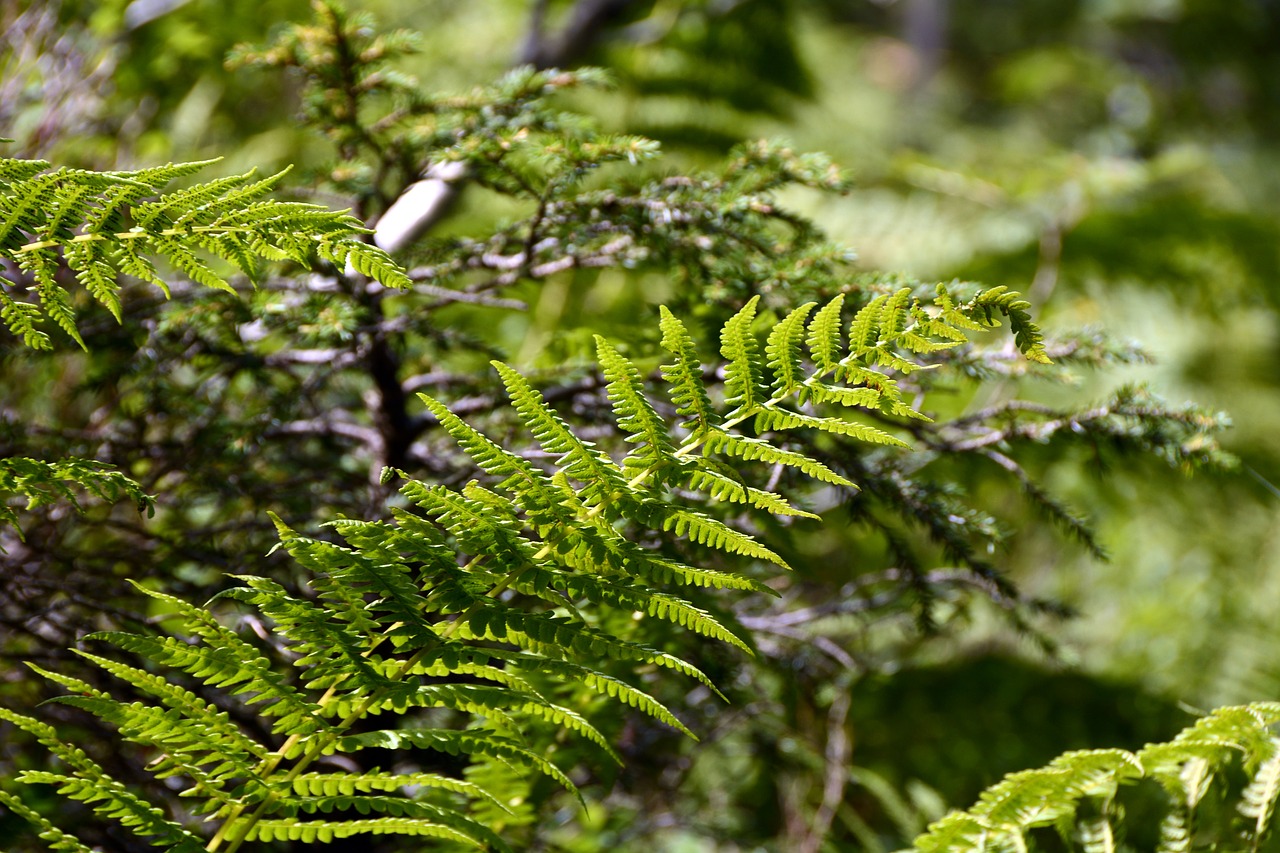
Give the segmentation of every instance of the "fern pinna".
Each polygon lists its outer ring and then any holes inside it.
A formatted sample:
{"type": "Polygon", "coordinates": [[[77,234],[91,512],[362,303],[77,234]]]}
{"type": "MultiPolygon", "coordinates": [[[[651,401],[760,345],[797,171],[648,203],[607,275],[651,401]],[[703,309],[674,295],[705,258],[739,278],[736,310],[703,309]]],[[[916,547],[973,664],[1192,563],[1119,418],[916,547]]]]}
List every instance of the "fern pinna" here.
{"type": "Polygon", "coordinates": [[[1077,850],[1087,853],[1111,853],[1122,847],[1154,847],[1160,853],[1186,853],[1193,850],[1258,851],[1269,839],[1270,823],[1280,791],[1280,703],[1267,702],[1215,710],[1165,743],[1152,744],[1134,753],[1119,749],[1089,750],[1064,754],[1042,769],[1014,773],[982,794],[978,803],[967,812],[953,812],[935,823],[913,843],[918,853],[966,853],[975,851],[1024,851],[1039,846],[1077,850]],[[1159,812],[1158,836],[1148,839],[1125,838],[1158,823],[1150,817],[1159,812]],[[1124,818],[1131,811],[1146,818],[1145,823],[1129,825],[1124,818]]]}
{"type": "MultiPolygon", "coordinates": [[[[717,689],[694,663],[628,637],[607,614],[645,614],[750,652],[747,638],[680,594],[683,586],[770,592],[752,577],[682,561],[644,542],[674,535],[726,554],[785,567],[784,559],[753,537],[698,509],[702,500],[732,501],[782,515],[810,515],[778,493],[750,486],[733,468],[745,462],[791,467],[828,484],[853,485],[819,461],[784,447],[775,437],[800,427],[892,447],[904,443],[881,427],[845,416],[848,409],[922,419],[899,394],[890,373],[919,369],[918,355],[962,343],[968,333],[1008,316],[1029,358],[1045,358],[1017,295],[994,289],[960,305],[943,288],[932,306],[921,305],[904,290],[869,301],[846,323],[843,295],[821,306],[806,303],[772,325],[762,347],[755,298],[724,324],[720,339],[723,385],[713,385],[686,326],[663,308],[660,326],[669,361],[658,372],[665,394],[613,345],[598,337],[598,359],[617,424],[632,449],[617,460],[577,434],[518,371],[495,362],[516,414],[553,464],[538,464],[488,438],[434,398],[421,398],[439,424],[488,477],[457,489],[421,482],[396,471],[403,500],[387,521],[337,520],[330,525],[345,544],[305,537],[278,521],[282,546],[310,572],[310,589],[302,595],[254,575],[221,596],[256,609],[271,625],[270,640],[294,658],[296,678],[275,670],[262,651],[202,607],[144,589],[181,628],[177,637],[108,632],[91,635],[83,657],[149,699],[126,703],[79,679],[36,669],[69,692],[57,700],[99,716],[151,756],[150,772],[184,787],[189,815],[167,815],[141,799],[37,719],[2,710],[3,718],[34,735],[61,760],[56,770],[25,771],[20,781],[50,785],[165,850],[237,850],[250,841],[325,841],[365,833],[422,836],[449,847],[507,850],[502,830],[531,818],[520,809],[532,780],[543,776],[574,792],[571,770],[554,760],[566,737],[582,738],[616,761],[611,744],[580,711],[589,693],[632,708],[691,735],[675,713],[645,690],[604,670],[609,660],[669,670],[717,689]],[[371,749],[415,751],[415,767],[352,771],[339,757],[371,749]],[[243,712],[262,718],[271,738],[254,738],[206,695],[211,688],[241,698],[243,712]],[[459,773],[427,771],[437,765],[465,768],[459,773]],[[433,764],[431,752],[455,758],[433,764]]],[[[53,850],[88,849],[9,792],[0,792],[4,805],[36,822],[53,850]]]]}

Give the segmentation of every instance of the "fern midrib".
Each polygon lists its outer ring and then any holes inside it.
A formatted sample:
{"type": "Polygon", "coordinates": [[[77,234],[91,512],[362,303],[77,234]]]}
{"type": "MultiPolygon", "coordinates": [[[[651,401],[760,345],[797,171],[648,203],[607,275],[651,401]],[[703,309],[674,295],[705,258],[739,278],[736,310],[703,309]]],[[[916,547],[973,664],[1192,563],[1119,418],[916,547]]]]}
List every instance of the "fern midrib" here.
{"type": "Polygon", "coordinates": [[[67,240],[48,240],[26,243],[12,251],[14,256],[28,254],[51,248],[56,248],[70,244],[81,244],[111,240],[122,241],[144,239],[160,236],[169,237],[182,237],[194,234],[225,233],[255,233],[255,229],[249,226],[198,225],[184,228],[169,228],[158,230],[139,229],[123,232],[116,232],[104,234],[85,234],[77,235],[67,240]]]}

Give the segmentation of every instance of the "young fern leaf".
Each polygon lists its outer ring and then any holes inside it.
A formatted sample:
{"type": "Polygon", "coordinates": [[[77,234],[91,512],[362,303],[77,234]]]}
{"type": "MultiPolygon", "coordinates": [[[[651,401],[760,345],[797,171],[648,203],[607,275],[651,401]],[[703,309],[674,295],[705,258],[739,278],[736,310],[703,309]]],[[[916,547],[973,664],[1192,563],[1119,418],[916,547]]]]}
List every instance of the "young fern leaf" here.
{"type": "Polygon", "coordinates": [[[1029,360],[1047,364],[1050,360],[1044,348],[1043,334],[1032,320],[1029,311],[1030,303],[1021,298],[1020,294],[1009,290],[1004,285],[980,292],[960,310],[964,316],[974,320],[986,327],[998,326],[999,322],[994,315],[998,312],[1004,314],[1008,319],[1018,347],[1029,360]]]}

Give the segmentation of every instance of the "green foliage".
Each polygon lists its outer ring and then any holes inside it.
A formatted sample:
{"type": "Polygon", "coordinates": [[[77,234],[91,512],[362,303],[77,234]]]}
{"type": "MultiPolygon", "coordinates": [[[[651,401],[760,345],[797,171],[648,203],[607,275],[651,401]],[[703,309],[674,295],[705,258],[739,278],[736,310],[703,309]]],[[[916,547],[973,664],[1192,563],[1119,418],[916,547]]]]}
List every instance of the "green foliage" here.
{"type": "MultiPolygon", "coordinates": [[[[982,138],[932,116],[923,90],[893,96],[915,106],[899,133],[921,148],[881,175],[884,70],[917,74],[935,60],[920,32],[841,37],[885,10],[765,1],[534,4],[524,67],[480,88],[458,36],[466,21],[484,19],[481,63],[503,55],[503,0],[428,8],[428,33],[388,32],[330,0],[265,48],[238,48],[231,64],[256,68],[232,84],[202,45],[260,35],[273,4],[238,15],[163,3],[161,18],[112,32],[95,105],[113,115],[49,115],[68,148],[101,168],[225,153],[242,163],[297,160],[308,198],[341,197],[355,217],[269,202],[248,175],[165,194],[160,183],[124,206],[116,230],[92,232],[126,172],[30,173],[5,270],[24,341],[5,339],[0,456],[101,458],[135,479],[159,504],[148,524],[94,509],[80,518],[44,501],[103,471],[43,480],[14,541],[0,590],[4,658],[34,661],[45,678],[5,677],[0,705],[25,709],[59,688],[69,694],[38,713],[5,718],[0,836],[25,817],[57,849],[297,848],[353,836],[369,848],[664,849],[683,841],[806,851],[852,843],[891,850],[943,809],[927,786],[864,767],[867,728],[849,707],[870,676],[964,653],[957,641],[1055,643],[1047,618],[1068,608],[1025,592],[1083,576],[1057,538],[1075,538],[1085,559],[1116,547],[1094,524],[1154,458],[1179,473],[1230,461],[1215,442],[1226,419],[1206,408],[1166,405],[1141,386],[1094,387],[1143,355],[1094,331],[1042,336],[1028,314],[1058,292],[1080,295],[1080,272],[1217,281],[1221,267],[1205,261],[1224,220],[1169,211],[1158,188],[1186,179],[1161,155],[1133,167],[1132,81],[1065,52],[981,53],[981,72],[1037,104],[1030,126],[1074,146],[1078,109],[1053,110],[1073,86],[1117,116],[1112,136],[1055,156],[1013,156],[1026,135],[996,120],[982,138]],[[758,110],[804,116],[795,94],[823,99],[791,131],[859,166],[861,191],[826,159],[785,143],[744,143],[721,165],[681,162],[635,130],[729,149],[758,110]],[[452,174],[417,242],[395,250],[406,274],[362,241],[360,222],[386,224],[392,199],[452,174]],[[911,233],[910,268],[995,282],[1032,282],[1027,301],[1008,290],[869,272],[811,216],[878,262],[897,232],[911,233]],[[32,352],[44,317],[77,336],[90,353],[32,352]],[[196,231],[265,205],[278,214],[225,233],[196,231]],[[1012,258],[955,270],[955,258],[996,245],[1012,258]],[[408,72],[431,61],[427,80],[452,79],[456,94],[428,94],[408,72]],[[578,56],[605,58],[618,72],[548,70],[578,56]],[[1036,96],[1063,64],[1096,74],[1036,96]],[[263,127],[296,94],[301,127],[263,127]],[[1006,321],[1014,341],[984,346],[970,334],[1006,321]],[[1120,233],[1136,217],[1148,224],[1137,261],[1120,233]],[[962,166],[946,160],[950,144],[984,153],[962,166]],[[167,283],[163,303],[131,266],[167,283]],[[837,46],[808,70],[800,50],[837,46]],[[121,577],[139,578],[149,593],[119,592],[121,577]],[[1108,467],[1105,481],[1080,477],[1088,462],[1108,467]],[[615,10],[579,31],[580,11],[615,10]],[[94,299],[110,308],[96,321],[80,308],[94,299]],[[298,141],[307,130],[323,133],[331,148],[298,141]],[[1185,219],[1174,241],[1159,219],[1185,219]],[[1096,405],[1070,396],[1082,380],[1096,405]],[[310,233],[278,229],[295,216],[310,233]]],[[[883,715],[911,733],[958,731],[953,690],[918,722],[897,705],[883,715]]],[[[1266,228],[1231,227],[1233,245],[1254,245],[1249,273],[1267,269],[1266,228]]],[[[1115,837],[1106,821],[1081,813],[1081,846],[1104,850],[1115,837]]],[[[994,764],[995,745],[959,744],[969,781],[994,764]]],[[[1259,775],[1249,809],[1256,828],[1268,821],[1271,775],[1259,775]]],[[[147,6],[113,0],[93,10],[100,29],[147,6]]],[[[1126,14],[1176,16],[1167,4],[1135,3],[1126,14]]],[[[954,35],[986,14],[956,5],[954,35]]],[[[88,50],[86,33],[72,25],[61,45],[88,50]]],[[[1142,534],[1142,550],[1157,553],[1167,537],[1142,534]]],[[[1001,19],[1027,29],[1034,11],[1001,19]]]]}
{"type": "MultiPolygon", "coordinates": [[[[712,454],[749,440],[754,461],[823,471],[820,463],[734,431],[739,424],[754,423],[756,433],[805,427],[879,444],[903,444],[877,428],[791,410],[813,388],[872,407],[880,401],[856,394],[877,362],[910,365],[909,359],[962,341],[958,326],[901,292],[875,302],[876,329],[859,312],[848,348],[841,341],[838,297],[818,312],[807,330],[812,361],[804,358],[806,304],[773,327],[763,356],[753,326],[758,299],[752,299],[724,324],[720,338],[726,373],[723,405],[714,406],[689,332],[670,311],[661,316],[667,349],[676,359],[660,371],[673,401],[696,400],[703,420],[693,430],[665,421],[634,364],[601,338],[597,342],[618,424],[637,451],[619,463],[576,434],[517,371],[495,361],[516,414],[555,465],[546,470],[503,448],[424,394],[429,410],[495,484],[492,490],[474,480],[459,490],[407,478],[400,492],[417,511],[393,509],[395,523],[343,520],[331,523],[346,545],[304,537],[277,520],[282,545],[307,572],[314,597],[295,595],[274,581],[249,575],[221,596],[251,606],[272,625],[273,642],[293,659],[298,684],[282,677],[256,647],[219,623],[210,611],[144,588],[181,623],[184,636],[164,637],[105,631],[88,639],[143,659],[147,669],[85,651],[82,657],[148,699],[128,702],[77,678],[32,668],[72,692],[57,701],[97,716],[154,755],[147,769],[158,778],[179,780],[189,813],[214,827],[207,849],[234,851],[247,841],[326,841],[358,834],[400,834],[449,840],[479,849],[510,849],[496,833],[502,826],[471,813],[474,801],[504,809],[519,768],[546,775],[573,793],[577,789],[548,746],[573,733],[618,761],[606,737],[572,707],[591,692],[689,732],[660,700],[604,671],[610,661],[670,669],[719,692],[711,680],[691,662],[626,636],[610,614],[635,612],[750,651],[735,631],[682,596],[681,586],[759,588],[745,578],[700,570],[639,543],[670,532],[711,550],[784,565],[781,558],[750,535],[696,509],[680,497],[699,484],[713,496],[738,485],[737,496],[785,515],[799,514],[779,495],[735,484],[712,454]],[[508,763],[506,776],[489,775],[488,790],[458,777],[424,773],[317,773],[310,768],[331,756],[404,746],[508,763]],[[179,673],[242,698],[242,712],[261,716],[269,739],[251,738],[224,710],[181,685],[179,673]],[[468,723],[456,729],[419,728],[411,722],[418,709],[445,709],[468,723]],[[390,711],[399,719],[389,728],[368,732],[365,722],[390,711]]],[[[154,845],[177,851],[201,849],[194,830],[168,819],[39,721],[5,710],[4,719],[34,735],[67,765],[66,772],[22,771],[18,781],[51,785],[154,845]]],[[[965,329],[990,319],[982,296],[958,308],[943,290],[938,300],[965,329]]],[[[75,844],[36,819],[54,846],[75,844]]]]}
{"type": "Polygon", "coordinates": [[[82,346],[71,295],[56,278],[60,267],[70,271],[91,297],[121,319],[118,277],[128,275],[169,291],[151,259],[158,256],[198,285],[235,292],[224,278],[198,255],[202,252],[232,264],[251,277],[259,275],[259,259],[311,265],[315,258],[350,267],[391,287],[405,287],[409,281],[384,252],[358,239],[366,231],[357,219],[310,204],[262,199],[282,179],[283,173],[262,180],[249,173],[163,193],[163,188],[174,180],[190,176],[208,163],[190,163],[126,172],[95,173],[69,169],[50,170],[47,161],[0,159],[0,259],[9,261],[33,279],[29,288],[0,277],[0,283],[18,293],[28,290],[38,301],[28,303],[0,290],[0,318],[27,346],[46,350],[52,344],[38,324],[48,318],[82,346]]]}
{"type": "Polygon", "coordinates": [[[946,815],[915,841],[915,849],[925,853],[987,849],[1010,850],[1039,849],[1033,830],[1051,827],[1070,850],[1112,851],[1124,842],[1127,823],[1123,801],[1135,794],[1130,787],[1158,788],[1162,793],[1159,851],[1220,850],[1258,850],[1267,839],[1277,796],[1277,767],[1280,763],[1280,741],[1274,730],[1280,719],[1280,706],[1272,702],[1214,710],[1167,743],[1152,744],[1134,753],[1119,749],[1079,751],[1064,754],[1043,769],[1017,772],[986,791],[971,810],[946,815]]]}
{"type": "MultiPolygon", "coordinates": [[[[153,511],[154,499],[145,493],[135,481],[95,461],[73,458],[64,459],[51,463],[20,457],[0,458],[0,494],[25,498],[28,510],[62,501],[68,502],[79,509],[77,489],[86,491],[98,499],[113,503],[127,497],[135,504],[139,512],[153,511]]],[[[0,523],[12,524],[22,536],[18,516],[8,502],[0,504],[0,523]]]]}

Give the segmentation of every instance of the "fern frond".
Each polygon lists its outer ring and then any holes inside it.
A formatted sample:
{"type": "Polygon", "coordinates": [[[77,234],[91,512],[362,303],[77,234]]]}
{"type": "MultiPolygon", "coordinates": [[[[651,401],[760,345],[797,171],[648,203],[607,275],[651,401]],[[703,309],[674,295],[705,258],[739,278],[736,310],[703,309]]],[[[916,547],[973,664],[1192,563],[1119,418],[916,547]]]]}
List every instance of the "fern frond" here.
{"type": "Polygon", "coordinates": [[[621,680],[573,662],[500,650],[486,650],[486,654],[520,668],[548,674],[560,679],[577,681],[607,697],[616,699],[679,731],[695,740],[696,736],[665,706],[649,694],[632,686],[621,680]]]}
{"type": "Polygon", "coordinates": [[[756,414],[755,429],[760,433],[772,431],[807,428],[854,438],[864,442],[906,448],[909,444],[877,428],[867,425],[836,418],[821,418],[779,409],[767,409],[756,414]]]}
{"type": "MultiPolygon", "coordinates": [[[[54,276],[59,267],[68,267],[93,298],[120,319],[117,277],[124,273],[158,285],[169,295],[149,256],[163,258],[193,281],[210,288],[232,290],[230,284],[197,254],[197,249],[234,265],[253,277],[257,258],[310,264],[314,254],[343,267],[347,265],[389,287],[404,288],[411,284],[403,271],[381,250],[360,239],[366,230],[351,216],[303,203],[260,200],[284,174],[256,181],[252,172],[162,193],[168,181],[194,173],[209,163],[190,163],[133,172],[98,173],[66,169],[49,172],[43,161],[0,160],[0,254],[30,276],[30,288],[39,299],[39,306],[17,301],[9,293],[0,293],[0,319],[27,346],[43,350],[52,345],[37,323],[49,318],[83,348],[70,295],[54,276]]],[[[14,281],[4,281],[6,288],[20,289],[14,281]]]]}
{"type": "Polygon", "coordinates": [[[646,522],[665,531],[673,531],[677,536],[686,537],[699,544],[729,553],[767,561],[784,568],[789,568],[782,558],[749,535],[736,530],[711,516],[692,510],[664,505],[648,504],[642,510],[646,522]]]}
{"type": "Polygon", "coordinates": [[[814,514],[796,508],[780,495],[744,484],[734,473],[730,466],[720,467],[716,460],[707,459],[701,463],[702,467],[691,466],[687,472],[688,478],[685,482],[688,488],[704,492],[714,499],[749,505],[777,515],[813,518],[819,518],[814,514]]]}
{"type": "MultiPolygon", "coordinates": [[[[419,685],[401,681],[378,691],[373,701],[358,699],[337,701],[329,708],[336,716],[345,717],[363,704],[365,711],[373,713],[390,709],[402,714],[409,707],[430,708],[447,708],[483,717],[504,717],[518,712],[541,718],[553,724],[578,733],[597,745],[614,761],[621,764],[621,760],[603,735],[579,714],[534,694],[504,687],[472,684],[439,684],[419,685]]],[[[483,638],[487,632],[473,623],[469,628],[471,636],[483,638]]]]}
{"type": "MultiPolygon", "coordinates": [[[[132,501],[139,512],[151,512],[154,508],[154,499],[145,493],[138,483],[102,463],[70,456],[50,463],[23,457],[12,456],[0,459],[0,499],[14,494],[25,499],[27,509],[33,509],[63,500],[80,511],[78,492],[85,492],[105,502],[113,503],[125,499],[132,501]]],[[[16,513],[5,501],[0,500],[0,522],[13,525],[20,539],[22,534],[16,513]]],[[[4,300],[0,294],[0,306],[4,300]]]]}
{"type": "Polygon", "coordinates": [[[811,478],[834,485],[852,488],[856,485],[822,463],[803,454],[773,445],[761,439],[746,437],[726,432],[714,432],[706,439],[705,450],[710,453],[718,452],[748,461],[757,461],[767,464],[793,467],[811,478]]]}
{"type": "Polygon", "coordinates": [[[300,821],[291,819],[266,819],[256,822],[242,838],[251,841],[269,842],[274,841],[296,841],[309,844],[325,843],[358,835],[399,835],[441,839],[460,843],[475,849],[485,849],[485,842],[450,826],[425,820],[398,818],[361,819],[341,821],[300,821]]]}
{"type": "Polygon", "coordinates": [[[1106,816],[1099,816],[1080,823],[1078,832],[1082,853],[1116,853],[1117,845],[1111,821],[1106,816]]]}
{"type": "Polygon", "coordinates": [[[857,311],[851,323],[848,338],[848,350],[851,355],[861,356],[874,348],[879,341],[880,335],[881,318],[890,297],[882,295],[875,298],[857,311]]]}
{"type": "Polygon", "coordinates": [[[644,613],[655,618],[666,620],[708,637],[736,646],[750,654],[750,649],[744,641],[714,618],[711,614],[678,597],[644,587],[637,583],[603,579],[584,574],[541,572],[532,569],[522,573],[517,589],[527,586],[559,587],[571,598],[584,598],[599,604],[606,604],[619,609],[644,613]]]}
{"type": "Polygon", "coordinates": [[[559,463],[567,475],[586,484],[580,495],[587,505],[599,502],[607,513],[616,512],[610,506],[611,498],[631,492],[621,469],[605,454],[595,448],[592,444],[577,437],[564,421],[553,412],[542,397],[519,373],[506,365],[495,361],[493,365],[500,375],[515,409],[533,436],[546,451],[560,457],[559,463]]]}
{"type": "MultiPolygon", "coordinates": [[[[245,701],[249,704],[262,704],[256,712],[264,716],[277,717],[272,726],[278,733],[291,734],[323,728],[319,706],[289,684],[256,648],[221,626],[212,629],[193,619],[186,622],[185,628],[201,637],[203,644],[191,644],[174,637],[157,637],[121,632],[101,632],[92,636],[95,640],[108,643],[161,665],[185,672],[211,686],[230,689],[233,695],[250,694],[245,701]],[[204,628],[203,632],[192,628],[193,623],[204,628]]],[[[172,597],[152,591],[153,596],[163,601],[172,597]]],[[[185,607],[208,615],[205,611],[182,602],[185,607]]]]}
{"type": "Polygon", "coordinates": [[[1280,739],[1272,738],[1272,754],[1260,764],[1249,783],[1242,793],[1238,809],[1242,816],[1253,822],[1245,835],[1253,851],[1257,851],[1273,816],[1277,797],[1280,797],[1280,739]]]}
{"type": "Polygon", "coordinates": [[[419,788],[438,789],[460,794],[466,797],[483,799],[504,810],[505,806],[492,794],[483,788],[468,781],[432,773],[392,773],[372,771],[358,774],[337,772],[305,773],[296,776],[290,781],[294,791],[297,795],[317,797],[376,792],[392,792],[419,788]]]}
{"type": "Polygon", "coordinates": [[[1174,805],[1161,821],[1159,829],[1159,842],[1156,849],[1157,853],[1187,853],[1191,848],[1191,834],[1188,824],[1188,813],[1180,806],[1174,805]]]}
{"type": "MultiPolygon", "coordinates": [[[[250,758],[259,760],[265,757],[267,749],[244,734],[225,712],[191,692],[161,676],[78,649],[78,654],[116,678],[157,698],[173,712],[163,720],[152,720],[162,731],[157,734],[171,744],[183,743],[197,751],[216,753],[226,758],[240,758],[246,766],[250,758]]],[[[138,710],[143,716],[135,719],[145,723],[145,718],[158,712],[155,708],[144,706],[138,710]]],[[[83,697],[59,697],[58,701],[73,703],[83,697]]]]}
{"type": "Polygon", "coordinates": [[[1004,314],[1008,319],[1018,347],[1029,360],[1047,364],[1050,360],[1044,346],[1044,335],[1033,321],[1028,310],[1032,306],[1017,293],[1000,286],[980,292],[968,303],[959,309],[963,315],[987,327],[998,326],[999,322],[995,316],[996,312],[1004,314]]]}
{"type": "Polygon", "coordinates": [[[98,814],[114,820],[133,833],[175,853],[198,853],[205,849],[203,841],[176,823],[166,818],[161,810],[129,791],[124,785],[100,772],[88,778],[74,777],[52,772],[27,770],[20,773],[18,779],[24,783],[56,786],[57,793],[74,800],[85,802],[98,814]]]}
{"type": "Polygon", "coordinates": [[[1273,732],[1280,719],[1280,705],[1271,702],[1216,710],[1166,743],[1149,745],[1135,754],[1120,750],[1083,751],[1065,754],[1043,769],[1012,774],[984,793],[972,809],[943,818],[915,841],[915,849],[929,853],[988,850],[996,838],[1018,839],[1035,827],[1075,823],[1082,847],[1102,853],[1115,849],[1115,831],[1125,812],[1111,806],[1123,786],[1135,784],[1158,785],[1168,793],[1167,812],[1161,820],[1159,849],[1163,853],[1182,853],[1193,848],[1238,848],[1241,839],[1255,851],[1267,833],[1280,787],[1280,740],[1273,732]],[[1241,759],[1252,772],[1250,782],[1241,792],[1233,780],[1241,759]],[[1242,828],[1223,824],[1234,812],[1251,822],[1242,828]],[[1217,791],[1211,808],[1199,808],[1209,791],[1217,791]],[[1091,805],[1088,815],[1080,815],[1084,803],[1091,805]],[[1220,808],[1235,798],[1235,809],[1220,808]]]}

